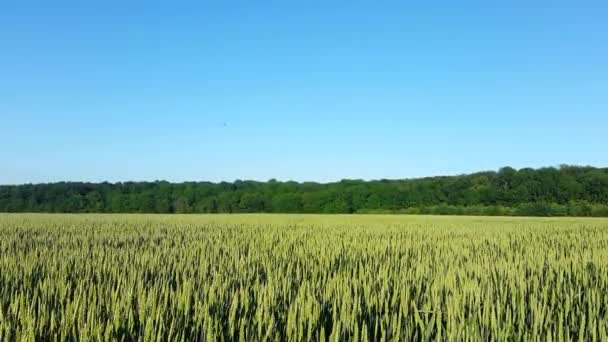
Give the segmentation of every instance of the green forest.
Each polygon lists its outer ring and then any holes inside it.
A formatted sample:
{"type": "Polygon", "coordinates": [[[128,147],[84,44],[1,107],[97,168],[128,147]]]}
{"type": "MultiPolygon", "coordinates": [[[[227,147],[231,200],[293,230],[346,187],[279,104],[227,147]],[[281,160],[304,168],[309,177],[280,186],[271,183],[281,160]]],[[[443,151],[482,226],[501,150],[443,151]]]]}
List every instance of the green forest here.
{"type": "Polygon", "coordinates": [[[170,183],[165,181],[108,183],[63,182],[43,184],[0,185],[0,212],[123,213],[385,213],[463,215],[569,216],[608,216],[608,168],[565,166],[555,167],[514,169],[510,167],[464,175],[395,180],[344,180],[332,183],[299,182],[270,180],[266,182],[255,181],[170,183]]]}

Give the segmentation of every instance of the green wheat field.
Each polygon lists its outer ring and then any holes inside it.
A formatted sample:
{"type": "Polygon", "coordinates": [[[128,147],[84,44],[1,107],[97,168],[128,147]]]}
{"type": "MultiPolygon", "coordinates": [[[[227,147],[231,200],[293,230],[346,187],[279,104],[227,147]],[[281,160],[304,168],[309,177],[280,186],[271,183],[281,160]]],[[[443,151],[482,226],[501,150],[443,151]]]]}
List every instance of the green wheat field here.
{"type": "Polygon", "coordinates": [[[0,340],[32,340],[255,341],[316,341],[463,340],[608,341],[608,220],[587,218],[530,218],[349,215],[105,215],[0,214],[0,340]]]}

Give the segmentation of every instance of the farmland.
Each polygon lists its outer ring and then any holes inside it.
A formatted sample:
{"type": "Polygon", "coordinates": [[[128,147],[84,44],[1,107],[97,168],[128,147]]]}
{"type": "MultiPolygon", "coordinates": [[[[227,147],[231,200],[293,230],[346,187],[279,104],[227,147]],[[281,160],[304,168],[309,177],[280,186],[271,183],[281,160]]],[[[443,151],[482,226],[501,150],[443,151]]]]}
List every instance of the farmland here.
{"type": "Polygon", "coordinates": [[[0,340],[122,340],[320,340],[525,340],[608,340],[608,218],[546,218],[348,215],[125,215],[0,214],[0,340]]]}

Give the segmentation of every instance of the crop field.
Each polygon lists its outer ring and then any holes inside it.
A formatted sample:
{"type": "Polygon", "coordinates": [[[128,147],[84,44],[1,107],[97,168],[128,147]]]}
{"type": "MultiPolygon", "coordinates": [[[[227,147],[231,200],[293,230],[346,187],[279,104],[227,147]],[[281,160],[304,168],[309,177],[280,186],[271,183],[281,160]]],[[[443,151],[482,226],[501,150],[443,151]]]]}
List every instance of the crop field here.
{"type": "Polygon", "coordinates": [[[292,341],[473,340],[608,340],[608,220],[587,218],[516,218],[344,215],[90,215],[0,214],[0,340],[91,340],[200,341],[242,340],[249,341],[292,341]]]}

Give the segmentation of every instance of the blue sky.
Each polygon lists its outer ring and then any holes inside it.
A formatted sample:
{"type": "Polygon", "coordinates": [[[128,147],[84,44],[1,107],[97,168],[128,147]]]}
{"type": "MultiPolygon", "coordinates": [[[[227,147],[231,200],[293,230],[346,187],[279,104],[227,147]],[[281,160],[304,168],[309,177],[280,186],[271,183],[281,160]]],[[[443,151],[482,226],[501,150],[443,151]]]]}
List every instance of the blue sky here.
{"type": "Polygon", "coordinates": [[[47,182],[51,181],[202,180],[266,179],[328,181],[346,178],[399,178],[462,173],[510,166],[517,167],[559,165],[563,163],[608,166],[608,4],[604,1],[521,1],[429,2],[347,1],[247,1],[182,3],[122,2],[22,1],[0,4],[0,183],[47,182]]]}

